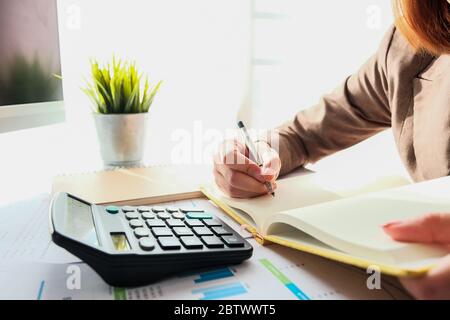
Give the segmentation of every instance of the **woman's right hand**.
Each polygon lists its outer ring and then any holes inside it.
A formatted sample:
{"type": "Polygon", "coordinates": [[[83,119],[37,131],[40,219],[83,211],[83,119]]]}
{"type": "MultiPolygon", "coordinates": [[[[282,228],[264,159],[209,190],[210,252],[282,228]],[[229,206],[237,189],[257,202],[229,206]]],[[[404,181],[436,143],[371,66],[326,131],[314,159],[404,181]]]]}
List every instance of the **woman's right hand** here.
{"type": "Polygon", "coordinates": [[[256,146],[263,161],[263,166],[259,167],[255,162],[250,159],[248,149],[240,142],[236,140],[224,141],[220,147],[214,158],[214,174],[216,183],[221,190],[229,196],[236,198],[251,198],[267,194],[270,192],[264,183],[271,182],[273,190],[277,189],[276,180],[279,175],[281,168],[281,161],[278,153],[265,142],[258,142],[256,146]]]}

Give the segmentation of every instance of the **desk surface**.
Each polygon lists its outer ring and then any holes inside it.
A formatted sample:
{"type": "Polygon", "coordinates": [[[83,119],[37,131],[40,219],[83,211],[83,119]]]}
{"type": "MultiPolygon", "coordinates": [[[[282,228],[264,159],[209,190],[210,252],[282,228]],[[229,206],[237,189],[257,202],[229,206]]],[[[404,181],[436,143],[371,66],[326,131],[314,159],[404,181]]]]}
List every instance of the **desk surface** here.
{"type": "MultiPolygon", "coordinates": [[[[40,298],[94,298],[111,299],[125,297],[130,299],[146,297],[162,299],[166,298],[179,299],[198,299],[203,297],[206,288],[215,285],[227,286],[232,284],[247,295],[242,297],[250,299],[272,299],[277,298],[294,299],[298,297],[267,268],[267,261],[294,283],[314,299],[337,298],[373,298],[406,297],[394,281],[388,290],[368,291],[365,287],[366,275],[363,271],[339,264],[286,248],[275,246],[264,248],[252,240],[255,250],[255,257],[246,264],[217,271],[223,278],[202,282],[195,281],[203,276],[199,274],[181,279],[172,279],[144,288],[123,291],[110,290],[87,266],[81,265],[81,269],[86,276],[83,281],[90,281],[86,286],[87,290],[67,292],[67,288],[58,288],[64,281],[54,280],[66,276],[68,264],[33,264],[31,270],[28,262],[1,261],[0,266],[0,284],[8,289],[0,292],[0,298],[9,298],[1,295],[28,293],[32,295],[22,298],[33,299],[38,298],[36,287],[57,288],[49,291],[41,290],[40,298]],[[266,280],[279,287],[276,291],[267,291],[266,280]],[[34,272],[21,273],[19,278],[13,275],[25,268],[34,272]],[[11,279],[22,279],[19,285],[11,283],[11,279]],[[357,287],[344,287],[341,283],[348,283],[357,287]],[[28,288],[31,290],[13,290],[17,288],[28,288]]],[[[51,178],[56,174],[83,172],[99,170],[103,167],[97,147],[95,131],[80,138],[80,128],[79,124],[62,124],[10,133],[0,135],[0,148],[2,155],[0,170],[0,206],[37,195],[51,191],[51,178]]],[[[333,179],[338,183],[363,176],[369,178],[385,173],[406,176],[404,170],[396,159],[398,156],[388,134],[369,142],[364,146],[357,146],[327,159],[311,167],[333,179]]],[[[150,149],[152,145],[150,141],[144,163],[149,164],[167,163],[167,151],[150,149]]],[[[5,215],[5,210],[0,210],[0,218],[5,215]]]]}
{"type": "MultiPolygon", "coordinates": [[[[366,283],[368,276],[366,271],[277,245],[263,247],[253,240],[250,235],[220,210],[204,199],[199,199],[169,204],[177,206],[194,205],[213,212],[248,240],[254,246],[254,256],[242,264],[187,274],[158,282],[152,285],[139,288],[129,289],[112,288],[102,281],[98,275],[85,264],[73,263],[80,260],[64,251],[58,251],[59,247],[49,247],[50,238],[46,226],[46,209],[32,213],[32,205],[28,204],[25,220],[18,217],[21,212],[16,212],[13,231],[22,234],[3,237],[0,247],[0,285],[3,289],[0,293],[0,299],[149,299],[271,299],[314,300],[329,299],[403,299],[407,298],[397,281],[389,277],[382,276],[383,287],[379,290],[368,290],[366,283]],[[79,288],[69,288],[67,278],[79,275],[79,288]],[[9,244],[9,239],[14,242],[13,246],[17,252],[15,257],[4,246],[9,244]],[[64,258],[67,263],[50,263],[55,257],[64,258]],[[35,244],[31,249],[26,243],[27,239],[35,244]],[[33,231],[32,238],[23,231],[33,231]],[[33,230],[28,228],[33,224],[33,230]]],[[[45,196],[35,199],[35,205],[45,203],[45,196]]],[[[5,230],[5,223],[0,223],[0,237],[5,230]]],[[[0,209],[0,222],[7,213],[0,209]]]]}

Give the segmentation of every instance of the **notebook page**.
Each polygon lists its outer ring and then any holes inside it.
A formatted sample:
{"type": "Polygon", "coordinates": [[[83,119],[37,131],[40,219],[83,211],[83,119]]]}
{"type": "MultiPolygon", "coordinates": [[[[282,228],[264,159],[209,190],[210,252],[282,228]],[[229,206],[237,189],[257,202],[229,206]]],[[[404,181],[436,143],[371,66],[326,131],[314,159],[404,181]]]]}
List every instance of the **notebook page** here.
{"type": "Polygon", "coordinates": [[[396,220],[402,220],[417,217],[430,212],[450,212],[450,198],[446,195],[450,194],[450,179],[446,178],[447,182],[440,180],[372,194],[322,204],[315,206],[287,211],[279,214],[273,221],[288,223],[306,232],[327,244],[342,251],[359,255],[364,255],[371,251],[374,258],[380,259],[389,257],[392,262],[402,262],[423,257],[436,257],[445,254],[442,250],[425,246],[395,242],[384,233],[381,226],[386,223],[396,220]]]}
{"type": "Polygon", "coordinates": [[[282,179],[277,182],[278,186],[275,197],[268,195],[252,199],[234,199],[225,195],[214,185],[204,188],[217,199],[222,202],[233,208],[239,209],[247,213],[254,221],[260,229],[269,217],[277,212],[309,206],[315,204],[339,199],[340,197],[333,193],[324,189],[314,181],[314,175],[308,175],[282,179]]]}

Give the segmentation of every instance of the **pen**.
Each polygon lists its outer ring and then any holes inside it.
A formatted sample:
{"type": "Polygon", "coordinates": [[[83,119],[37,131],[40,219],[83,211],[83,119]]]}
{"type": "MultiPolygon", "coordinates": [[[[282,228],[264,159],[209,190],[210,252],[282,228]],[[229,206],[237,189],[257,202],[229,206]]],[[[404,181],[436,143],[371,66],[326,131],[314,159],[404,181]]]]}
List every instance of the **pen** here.
{"type": "MultiPolygon", "coordinates": [[[[243,122],[239,120],[238,125],[239,128],[243,134],[247,148],[249,149],[250,154],[255,160],[258,166],[261,167],[263,166],[263,161],[254,144],[250,137],[250,136],[243,122]]],[[[273,197],[276,195],[272,188],[272,184],[266,180],[265,185],[273,197]]]]}

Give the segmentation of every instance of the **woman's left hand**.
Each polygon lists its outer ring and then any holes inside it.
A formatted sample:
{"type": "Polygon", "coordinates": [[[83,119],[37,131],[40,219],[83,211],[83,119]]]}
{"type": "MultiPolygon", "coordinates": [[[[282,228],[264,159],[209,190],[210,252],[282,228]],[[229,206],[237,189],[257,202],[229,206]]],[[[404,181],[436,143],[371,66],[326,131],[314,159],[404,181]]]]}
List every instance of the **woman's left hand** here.
{"type": "MultiPolygon", "coordinates": [[[[450,245],[450,213],[443,213],[439,214],[428,214],[422,217],[413,220],[393,222],[387,224],[383,226],[384,231],[397,241],[433,244],[450,245]]],[[[419,299],[450,299],[450,255],[445,256],[436,267],[428,272],[428,274],[423,277],[412,279],[400,279],[404,287],[415,297],[419,299]]]]}

